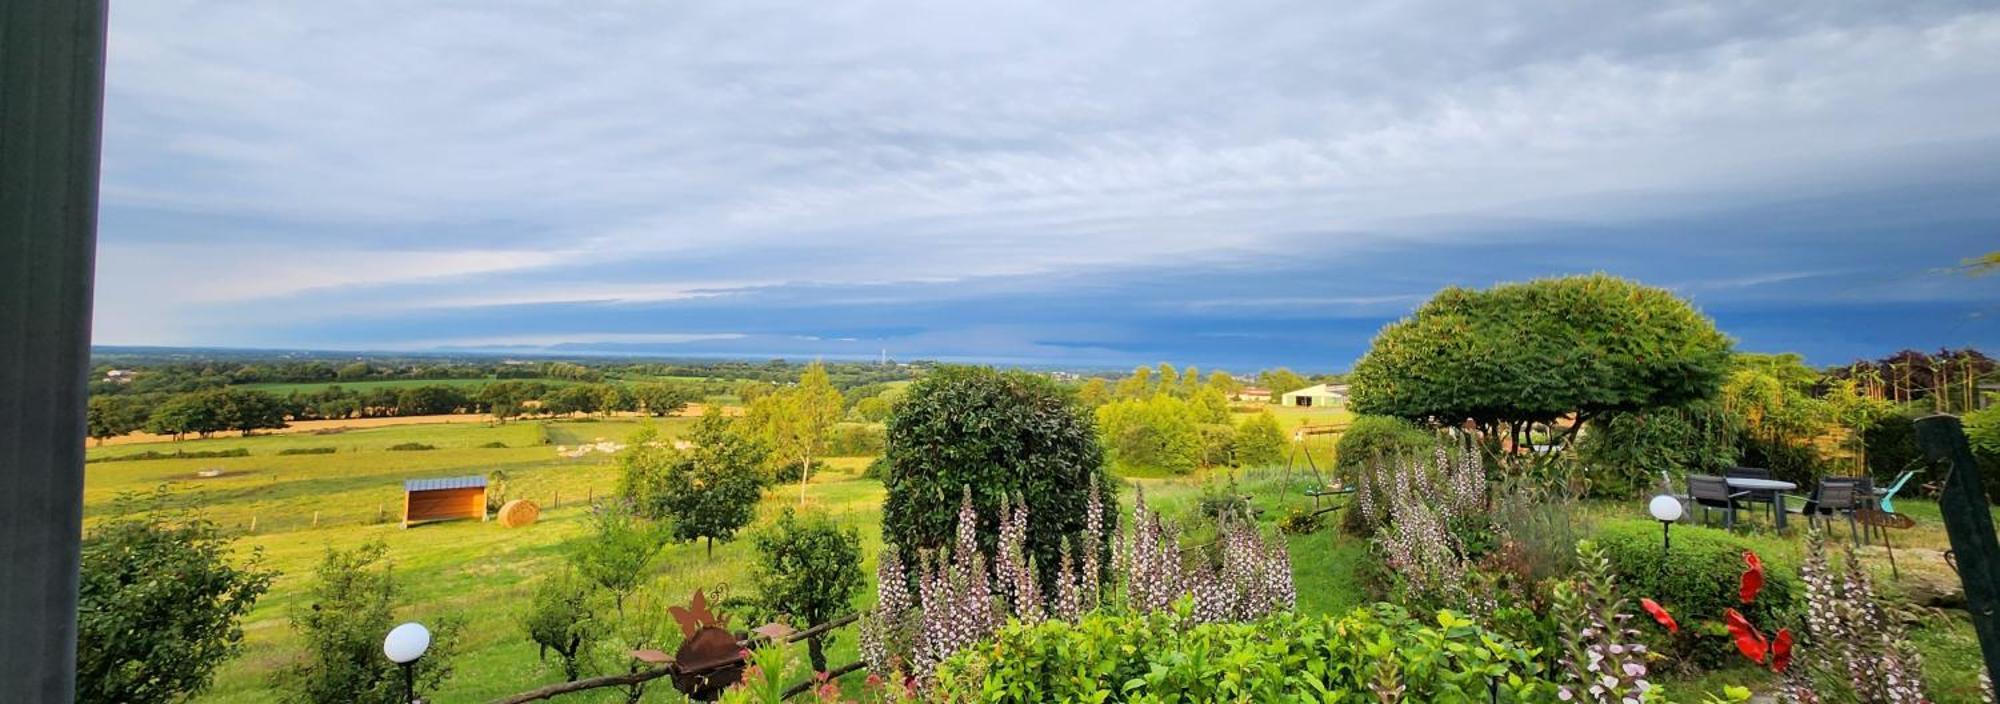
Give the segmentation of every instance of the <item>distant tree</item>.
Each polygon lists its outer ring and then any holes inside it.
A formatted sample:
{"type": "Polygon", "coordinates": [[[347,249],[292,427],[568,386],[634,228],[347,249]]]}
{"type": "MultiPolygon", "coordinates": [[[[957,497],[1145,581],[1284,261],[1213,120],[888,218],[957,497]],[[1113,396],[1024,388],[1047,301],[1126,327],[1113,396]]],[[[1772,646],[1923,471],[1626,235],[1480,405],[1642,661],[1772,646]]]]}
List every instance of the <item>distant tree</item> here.
{"type": "MultiPolygon", "coordinates": [[[[860,538],[854,528],[841,529],[825,516],[814,513],[799,518],[788,506],[772,526],[754,536],[758,556],[751,577],[764,608],[790,617],[800,629],[828,621],[847,612],[853,593],[862,585],[860,538]]],[[[808,640],[809,659],[815,672],[827,672],[824,648],[831,636],[822,635],[808,640]]]]}
{"type": "Polygon", "coordinates": [[[1202,423],[1229,425],[1232,421],[1228,400],[1221,391],[1205,387],[1198,387],[1187,396],[1188,402],[1194,409],[1202,423]]]}
{"type": "Polygon", "coordinates": [[[154,409],[148,418],[145,427],[148,432],[160,435],[168,435],[178,440],[191,433],[205,438],[214,433],[228,429],[217,394],[213,392],[196,392],[172,396],[154,409]]]}
{"type": "Polygon", "coordinates": [[[599,615],[600,592],[590,580],[580,577],[573,568],[565,568],[542,581],[537,587],[527,608],[519,618],[522,627],[530,639],[539,646],[541,659],[546,660],[550,650],[558,655],[566,681],[575,681],[582,675],[590,647],[609,633],[610,627],[599,615]]]}
{"type": "Polygon", "coordinates": [[[537,396],[527,383],[516,380],[498,380],[484,385],[473,396],[473,400],[476,404],[484,407],[497,421],[503,422],[521,415],[525,404],[537,396]]]}
{"type": "Polygon", "coordinates": [[[1245,467],[1258,467],[1274,465],[1283,461],[1286,445],[1284,434],[1274,414],[1267,410],[1261,410],[1243,419],[1237,427],[1235,442],[1235,457],[1238,464],[1245,467]]]}
{"type": "Polygon", "coordinates": [[[1092,377],[1084,381],[1078,388],[1077,397],[1080,404],[1087,408],[1095,408],[1111,400],[1111,391],[1105,379],[1096,377],[1092,377]]]}
{"type": "Polygon", "coordinates": [[[681,452],[652,442],[653,430],[642,431],[619,458],[622,472],[618,490],[641,516],[671,523],[675,538],[685,541],[705,540],[711,557],[714,539],[728,540],[755,517],[755,508],[762,494],[766,451],[759,443],[736,432],[718,408],[710,407],[696,423],[690,437],[693,448],[681,452]]]}
{"type": "Polygon", "coordinates": [[[887,398],[880,396],[873,396],[859,400],[855,406],[856,413],[867,422],[878,423],[887,418],[893,408],[892,402],[887,398]]]}
{"type": "Polygon", "coordinates": [[[1282,394],[1304,388],[1310,385],[1305,378],[1287,368],[1281,367],[1273,370],[1266,370],[1259,373],[1258,378],[1259,385],[1271,391],[1272,402],[1277,402],[1282,394]]]}
{"type": "Polygon", "coordinates": [[[335,378],[343,381],[362,380],[372,376],[373,371],[370,365],[364,361],[357,361],[341,367],[335,374],[335,378]]]}
{"type": "Polygon", "coordinates": [[[1517,451],[1531,443],[1527,430],[1533,424],[1553,425],[1566,416],[1574,418],[1550,442],[1565,447],[1587,421],[1604,413],[1679,406],[1714,396],[1730,366],[1731,343],[1709,320],[1670,292],[1605,275],[1589,275],[1503,285],[1482,291],[1451,287],[1440,292],[1410,317],[1383,328],[1352,373],[1352,406],[1357,412],[1454,425],[1469,419],[1484,429],[1490,451],[1499,451],[1501,434],[1510,434],[1517,451]]]}
{"type": "Polygon", "coordinates": [[[733,390],[740,401],[746,404],[752,404],[775,392],[777,387],[771,383],[760,381],[745,381],[736,385],[733,390]]]}
{"type": "Polygon", "coordinates": [[[135,398],[121,396],[92,396],[87,407],[87,435],[101,445],[105,439],[124,435],[143,428],[147,419],[144,409],[135,398]]]}
{"type": "Polygon", "coordinates": [[[762,434],[778,456],[787,462],[798,462],[800,467],[800,503],[805,503],[807,485],[815,458],[823,455],[833,426],[839,420],[842,407],[842,396],[832,386],[823,364],[815,362],[808,365],[801,375],[799,383],[757,401],[750,409],[751,422],[762,434]]]}
{"type": "Polygon", "coordinates": [[[1202,387],[1203,381],[1197,366],[1189,365],[1184,368],[1180,376],[1181,388],[1176,391],[1183,395],[1191,395],[1202,387]]]}
{"type": "Polygon", "coordinates": [[[1115,387],[1114,397],[1122,399],[1142,398],[1151,394],[1153,390],[1152,369],[1147,367],[1139,367],[1134,370],[1133,374],[1118,381],[1115,387]]]}
{"type": "Polygon", "coordinates": [[[695,389],[684,384],[676,383],[648,383],[637,386],[634,390],[634,397],[647,414],[657,417],[671,416],[686,408],[691,403],[700,398],[695,389]]]}
{"type": "Polygon", "coordinates": [[[230,542],[215,525],[194,515],[147,516],[139,511],[164,507],[164,488],[147,506],[128,496],[115,502],[113,516],[89,529],[83,539],[78,599],[77,702],[112,704],[184,701],[208,688],[216,668],[242,651],[241,619],[267,590],[277,573],[262,568],[262,551],[253,549],[239,564],[232,564],[230,542]]]}
{"type": "Polygon", "coordinates": [[[553,415],[590,414],[598,412],[603,396],[590,385],[576,384],[557,388],[543,399],[543,408],[553,415]]]}
{"type": "Polygon", "coordinates": [[[1100,407],[1096,411],[1097,426],[1109,459],[1123,471],[1163,470],[1182,475],[1201,465],[1205,456],[1202,413],[1187,401],[1162,394],[1147,398],[1118,400],[1100,407]]]}
{"type": "Polygon", "coordinates": [[[1241,387],[1233,376],[1224,371],[1217,370],[1210,373],[1207,379],[1207,387],[1218,391],[1226,398],[1233,397],[1241,387]]]}
{"type": "MultiPolygon", "coordinates": [[[[377,541],[346,552],[329,547],[305,600],[293,608],[289,621],[303,643],[303,656],[276,674],[280,700],[304,704],[397,704],[404,701],[404,682],[398,667],[382,655],[383,638],[395,624],[394,611],[397,590],[388,561],[386,544],[377,541]]],[[[443,616],[424,620],[432,635],[429,649],[412,665],[418,693],[435,689],[450,677],[463,625],[457,617],[443,616]]]]}
{"type": "Polygon", "coordinates": [[[455,387],[438,384],[428,384],[398,390],[396,403],[398,416],[438,415],[451,414],[468,405],[469,401],[464,393],[455,387]]]}
{"type": "Polygon", "coordinates": [[[648,570],[661,551],[670,535],[662,526],[635,517],[632,513],[614,505],[593,506],[592,519],[593,533],[573,544],[568,558],[581,575],[603,588],[612,595],[616,610],[623,621],[623,601],[643,583],[648,570]]]}
{"type": "Polygon", "coordinates": [[[286,428],[286,411],[284,403],[276,397],[262,392],[234,389],[224,389],[216,392],[209,392],[209,403],[213,405],[219,421],[225,429],[238,431],[246,437],[256,430],[286,428]]]}
{"type": "Polygon", "coordinates": [[[1180,375],[1178,371],[1171,363],[1161,362],[1158,366],[1157,382],[1154,391],[1160,393],[1174,393],[1179,391],[1180,381],[1180,375]]]}
{"type": "Polygon", "coordinates": [[[630,412],[638,409],[638,398],[621,384],[597,384],[594,389],[598,395],[598,411],[608,416],[618,412],[630,412]]]}

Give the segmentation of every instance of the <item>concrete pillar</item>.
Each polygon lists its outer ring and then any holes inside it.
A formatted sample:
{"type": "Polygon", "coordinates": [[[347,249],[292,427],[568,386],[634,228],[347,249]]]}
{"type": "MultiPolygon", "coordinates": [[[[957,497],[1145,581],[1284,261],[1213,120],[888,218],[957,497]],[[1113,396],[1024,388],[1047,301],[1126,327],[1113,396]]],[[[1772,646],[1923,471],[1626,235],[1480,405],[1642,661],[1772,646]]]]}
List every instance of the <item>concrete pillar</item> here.
{"type": "Polygon", "coordinates": [[[0,566],[0,702],[70,702],[74,698],[77,586],[83,468],[83,447],[105,52],[105,0],[11,0],[0,3],[0,566]]]}

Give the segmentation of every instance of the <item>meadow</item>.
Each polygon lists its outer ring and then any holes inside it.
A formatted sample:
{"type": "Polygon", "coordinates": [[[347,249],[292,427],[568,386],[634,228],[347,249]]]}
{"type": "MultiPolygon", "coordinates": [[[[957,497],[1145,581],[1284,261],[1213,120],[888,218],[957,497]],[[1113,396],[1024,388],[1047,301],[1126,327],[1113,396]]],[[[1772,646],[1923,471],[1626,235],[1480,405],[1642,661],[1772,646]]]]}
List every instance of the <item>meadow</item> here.
{"type": "MultiPolygon", "coordinates": [[[[559,669],[542,661],[515,621],[539,579],[562,568],[566,544],[586,536],[588,501],[610,495],[618,481],[614,456],[597,452],[574,460],[557,456],[555,446],[622,439],[650,424],[670,438],[686,432],[693,418],[614,418],[390,427],[322,434],[261,435],[91,449],[91,457],[146,451],[244,449],[249,457],[103,462],[87,465],[86,522],[103,520],[121,494],[149,492],[164,484],[176,497],[239,535],[239,552],[283,573],[244,621],[245,653],[221,668],[214,687],[195,701],[225,703],[271,701],[272,674],[297,657],[298,643],[286,615],[305,607],[312,571],[329,548],[350,549],[378,539],[387,543],[398,585],[399,619],[433,621],[450,614],[467,624],[454,678],[431,699],[442,704],[483,701],[561,680],[559,669]],[[545,508],[539,523],[510,530],[492,522],[458,521],[402,529],[398,523],[403,479],[504,473],[507,497],[532,499],[545,508]],[[418,452],[389,449],[410,442],[436,447],[418,452]],[[310,448],[334,448],[329,454],[278,454],[310,448]],[[199,478],[203,470],[221,470],[220,477],[199,478]]],[[[667,623],[666,607],[682,604],[697,587],[719,598],[748,595],[752,546],[739,540],[717,544],[711,558],[696,544],[673,544],[653,567],[650,582],[626,607],[635,619],[667,623]]],[[[1364,542],[1331,528],[1288,539],[1302,611],[1342,613],[1369,599],[1361,576],[1372,559],[1364,542]]],[[[881,483],[860,476],[869,457],[832,458],[812,481],[808,504],[859,532],[869,577],[854,606],[872,604],[874,557],[880,549],[881,483]]],[[[1939,551],[1945,544],[1934,504],[1911,500],[1906,510],[1919,520],[1921,528],[1896,536],[1903,581],[1889,580],[1879,545],[1865,550],[1887,590],[1903,589],[1915,576],[1944,577],[1939,551]]],[[[1972,634],[1964,618],[1915,631],[1915,640],[1935,664],[1930,675],[1952,691],[1971,691],[1972,634]]],[[[1250,497],[1267,529],[1290,510],[1311,503],[1300,491],[1307,480],[1300,460],[1289,482],[1281,466],[1235,472],[1239,490],[1250,497]]],[[[1205,483],[1223,479],[1217,469],[1202,476],[1126,478],[1127,484],[1144,487],[1149,503],[1171,516],[1192,513],[1205,483]]],[[[1273,408],[1286,428],[1346,423],[1343,410],[1273,408]]],[[[768,489],[752,531],[797,501],[794,485],[768,489]]],[[[1710,673],[1691,686],[1762,682],[1766,675],[1747,667],[1710,673]]],[[[1630,519],[1641,514],[1639,506],[1593,502],[1586,519],[1630,519]]],[[[1322,471],[1332,468],[1334,435],[1312,435],[1304,442],[1322,471]]],[[[1797,555],[1797,537],[1753,534],[1770,555],[1797,555]]],[[[849,629],[835,639],[828,654],[835,664],[856,660],[856,643],[849,629]]],[[[644,701],[682,701],[664,682],[649,689],[644,701]]],[[[591,702],[622,700],[617,692],[602,691],[565,700],[591,702]]],[[[1132,491],[1120,496],[1129,508],[1132,491]]]]}

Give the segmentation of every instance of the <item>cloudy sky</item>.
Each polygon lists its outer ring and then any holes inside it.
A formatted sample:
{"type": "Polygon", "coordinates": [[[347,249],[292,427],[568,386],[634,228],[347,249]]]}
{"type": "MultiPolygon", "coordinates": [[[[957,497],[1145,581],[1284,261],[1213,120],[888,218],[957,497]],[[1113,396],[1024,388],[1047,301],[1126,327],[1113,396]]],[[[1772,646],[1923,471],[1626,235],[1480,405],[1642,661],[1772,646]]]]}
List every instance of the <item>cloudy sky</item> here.
{"type": "Polygon", "coordinates": [[[2000,9],[1983,2],[1614,3],[1224,2],[245,2],[149,0],[112,8],[95,341],[99,343],[377,350],[481,350],[763,356],[876,356],[1094,365],[1170,360],[1207,366],[1346,369],[1383,323],[1406,314],[1435,289],[1602,270],[1675,290],[1691,299],[1751,351],[1800,351],[1823,364],[1910,347],[2000,345],[2000,275],[1976,279],[1946,270],[2000,242],[2000,9]]]}

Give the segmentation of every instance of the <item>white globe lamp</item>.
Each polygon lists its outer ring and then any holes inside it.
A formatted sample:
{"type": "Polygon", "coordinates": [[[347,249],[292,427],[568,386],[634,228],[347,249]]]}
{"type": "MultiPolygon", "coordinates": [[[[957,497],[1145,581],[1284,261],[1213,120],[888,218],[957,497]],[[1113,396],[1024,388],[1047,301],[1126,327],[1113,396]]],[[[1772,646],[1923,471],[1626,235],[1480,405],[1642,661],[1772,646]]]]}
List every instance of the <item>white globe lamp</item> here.
{"type": "Polygon", "coordinates": [[[415,661],[422,657],[430,645],[431,635],[427,628],[415,621],[398,625],[388,633],[383,644],[383,652],[388,659],[400,666],[403,672],[406,686],[405,701],[414,701],[414,674],[412,668],[415,661]]]}
{"type": "Polygon", "coordinates": [[[1684,514],[1684,508],[1680,500],[1676,497],[1666,493],[1662,493],[1651,498],[1648,507],[1651,516],[1661,522],[1663,531],[1663,561],[1670,548],[1670,530],[1673,523],[1681,519],[1684,514]]]}

